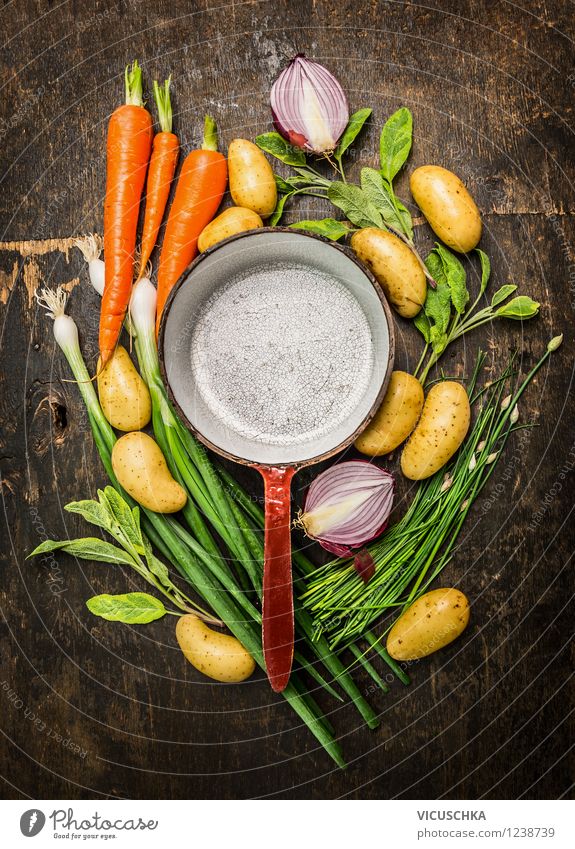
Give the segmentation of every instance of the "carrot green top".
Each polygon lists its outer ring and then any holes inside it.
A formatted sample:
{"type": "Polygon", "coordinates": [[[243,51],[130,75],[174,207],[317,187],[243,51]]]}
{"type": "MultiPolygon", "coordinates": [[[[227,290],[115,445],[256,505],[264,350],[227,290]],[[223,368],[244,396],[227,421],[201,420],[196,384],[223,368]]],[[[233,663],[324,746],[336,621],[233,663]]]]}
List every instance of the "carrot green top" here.
{"type": "Polygon", "coordinates": [[[172,133],[172,111],[169,90],[171,79],[171,75],[164,82],[162,88],[155,79],[153,84],[154,96],[158,111],[160,127],[162,132],[172,133]]]}
{"type": "Polygon", "coordinates": [[[128,65],[125,70],[125,103],[129,105],[143,106],[142,72],[136,59],[132,64],[132,66],[128,65]]]}
{"type": "Polygon", "coordinates": [[[218,145],[217,126],[213,118],[206,114],[204,124],[204,133],[202,149],[216,151],[218,150],[218,145]]]}

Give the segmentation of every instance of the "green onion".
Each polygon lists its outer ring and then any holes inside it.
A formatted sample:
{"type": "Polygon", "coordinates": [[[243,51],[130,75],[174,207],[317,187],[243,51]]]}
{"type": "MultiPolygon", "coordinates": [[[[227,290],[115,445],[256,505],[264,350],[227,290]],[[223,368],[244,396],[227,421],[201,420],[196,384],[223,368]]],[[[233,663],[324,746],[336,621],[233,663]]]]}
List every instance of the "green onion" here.
{"type": "MultiPolygon", "coordinates": [[[[253,657],[261,668],[265,669],[261,644],[261,630],[258,613],[253,607],[251,618],[246,618],[245,601],[239,606],[237,593],[231,594],[217,576],[224,577],[219,562],[201,547],[198,541],[181,527],[176,520],[144,509],[141,518],[143,531],[154,542],[159,542],[159,549],[202,598],[226,624],[229,629],[253,657]]],[[[43,290],[38,297],[38,303],[46,308],[54,321],[54,335],[69,364],[86,406],[95,442],[105,468],[112,483],[130,505],[134,505],[133,501],[121,487],[114,475],[111,463],[111,452],[116,440],[115,434],[104,416],[81,354],[76,323],[65,313],[66,295],[60,286],[56,291],[43,290]]],[[[297,675],[293,672],[291,681],[282,694],[338,766],[345,769],[345,762],[331,725],[323,715],[297,675]]]]}

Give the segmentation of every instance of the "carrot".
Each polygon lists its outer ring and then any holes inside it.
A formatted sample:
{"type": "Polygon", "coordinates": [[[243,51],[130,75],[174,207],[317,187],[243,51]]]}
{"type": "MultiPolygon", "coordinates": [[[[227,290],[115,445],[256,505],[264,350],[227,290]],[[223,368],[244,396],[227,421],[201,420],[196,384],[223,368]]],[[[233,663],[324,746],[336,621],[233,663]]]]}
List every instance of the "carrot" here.
{"type": "Polygon", "coordinates": [[[152,145],[152,118],[143,105],[142,94],[142,75],[138,63],[134,62],[131,68],[127,67],[125,73],[126,102],[115,110],[109,121],[107,139],[107,170],[104,223],[105,282],[100,319],[99,342],[102,366],[109,360],[116,346],[129,301],[132,283],[139,207],[152,145]]]}
{"type": "Polygon", "coordinates": [[[144,276],[148,262],[155,245],[164,214],[179,153],[179,142],[177,137],[172,131],[172,112],[169,91],[171,77],[166,80],[162,89],[154,80],[154,95],[158,110],[161,131],[154,136],[146,187],[146,204],[141,247],[140,267],[138,279],[144,276]]]}
{"type": "Polygon", "coordinates": [[[215,122],[206,115],[204,129],[204,141],[201,149],[193,150],[184,161],[167,221],[158,270],[157,330],[159,325],[164,305],[171,290],[197,253],[197,241],[201,232],[214,216],[220,204],[227,185],[227,165],[225,157],[217,151],[217,134],[215,122]]]}

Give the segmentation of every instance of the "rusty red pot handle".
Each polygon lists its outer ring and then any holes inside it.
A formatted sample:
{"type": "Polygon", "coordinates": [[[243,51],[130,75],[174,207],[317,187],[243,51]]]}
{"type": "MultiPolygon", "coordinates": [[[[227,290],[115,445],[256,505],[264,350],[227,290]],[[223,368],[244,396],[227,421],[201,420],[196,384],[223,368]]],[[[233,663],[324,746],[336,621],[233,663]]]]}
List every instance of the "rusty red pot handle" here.
{"type": "Polygon", "coordinates": [[[294,649],[294,612],[291,555],[290,520],[290,486],[295,469],[291,467],[275,467],[257,466],[265,482],[265,523],[262,628],[263,649],[269,681],[274,691],[282,692],[288,684],[292,665],[294,649]]]}

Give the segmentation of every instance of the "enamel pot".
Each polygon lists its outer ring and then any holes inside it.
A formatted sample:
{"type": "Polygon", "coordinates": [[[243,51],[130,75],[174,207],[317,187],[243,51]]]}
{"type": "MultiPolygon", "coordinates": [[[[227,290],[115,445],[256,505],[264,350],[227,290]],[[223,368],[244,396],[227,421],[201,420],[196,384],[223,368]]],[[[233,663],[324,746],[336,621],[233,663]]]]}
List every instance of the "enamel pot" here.
{"type": "MultiPolygon", "coordinates": [[[[347,249],[320,237],[286,228],[260,228],[237,235],[201,254],[189,267],[172,290],[163,313],[159,335],[159,354],[163,379],[171,399],[183,422],[202,443],[225,458],[257,468],[265,482],[265,518],[262,643],[268,677],[274,690],[280,693],[289,681],[294,649],[294,624],[290,532],[290,483],[296,470],[331,457],[350,445],[373,417],[385,393],[394,362],[394,332],[389,306],[373,275],[347,249]],[[321,363],[311,363],[309,346],[296,351],[298,334],[311,316],[302,314],[302,280],[313,286],[314,274],[331,281],[348,301],[350,314],[361,315],[371,354],[359,378],[347,387],[338,384],[337,374],[327,391],[333,393],[326,405],[326,383],[315,386],[328,362],[332,346],[349,342],[337,335],[351,332],[342,320],[323,341],[321,314],[313,317],[314,352],[324,343],[321,363]],[[294,374],[288,388],[293,399],[306,392],[304,413],[309,419],[316,401],[323,404],[312,427],[276,438],[270,431],[269,420],[273,420],[273,388],[280,370],[290,366],[294,374]],[[281,328],[270,342],[269,319],[262,308],[260,318],[251,298],[251,313],[243,315],[242,303],[249,302],[250,274],[278,268],[273,279],[280,301],[287,306],[281,328]],[[260,370],[269,370],[269,390],[253,399],[253,381],[246,380],[246,358],[260,370]],[[232,285],[243,287],[236,299],[237,308],[218,313],[218,296],[232,285]],[[297,280],[299,315],[289,308],[290,285],[296,287],[297,280]],[[219,357],[209,349],[210,312],[214,310],[211,333],[215,332],[219,357]],[[257,428],[257,408],[265,410],[268,427],[257,428]],[[237,384],[231,389],[229,370],[237,363],[237,384]],[[305,374],[293,368],[294,360],[306,362],[305,374]],[[228,344],[229,360],[222,360],[222,339],[228,344]],[[247,335],[241,332],[248,322],[257,322],[247,335]],[[256,421],[244,422],[246,415],[255,415],[256,421]],[[257,347],[266,345],[266,357],[257,347]]],[[[331,304],[325,303],[326,317],[331,304]]]]}

